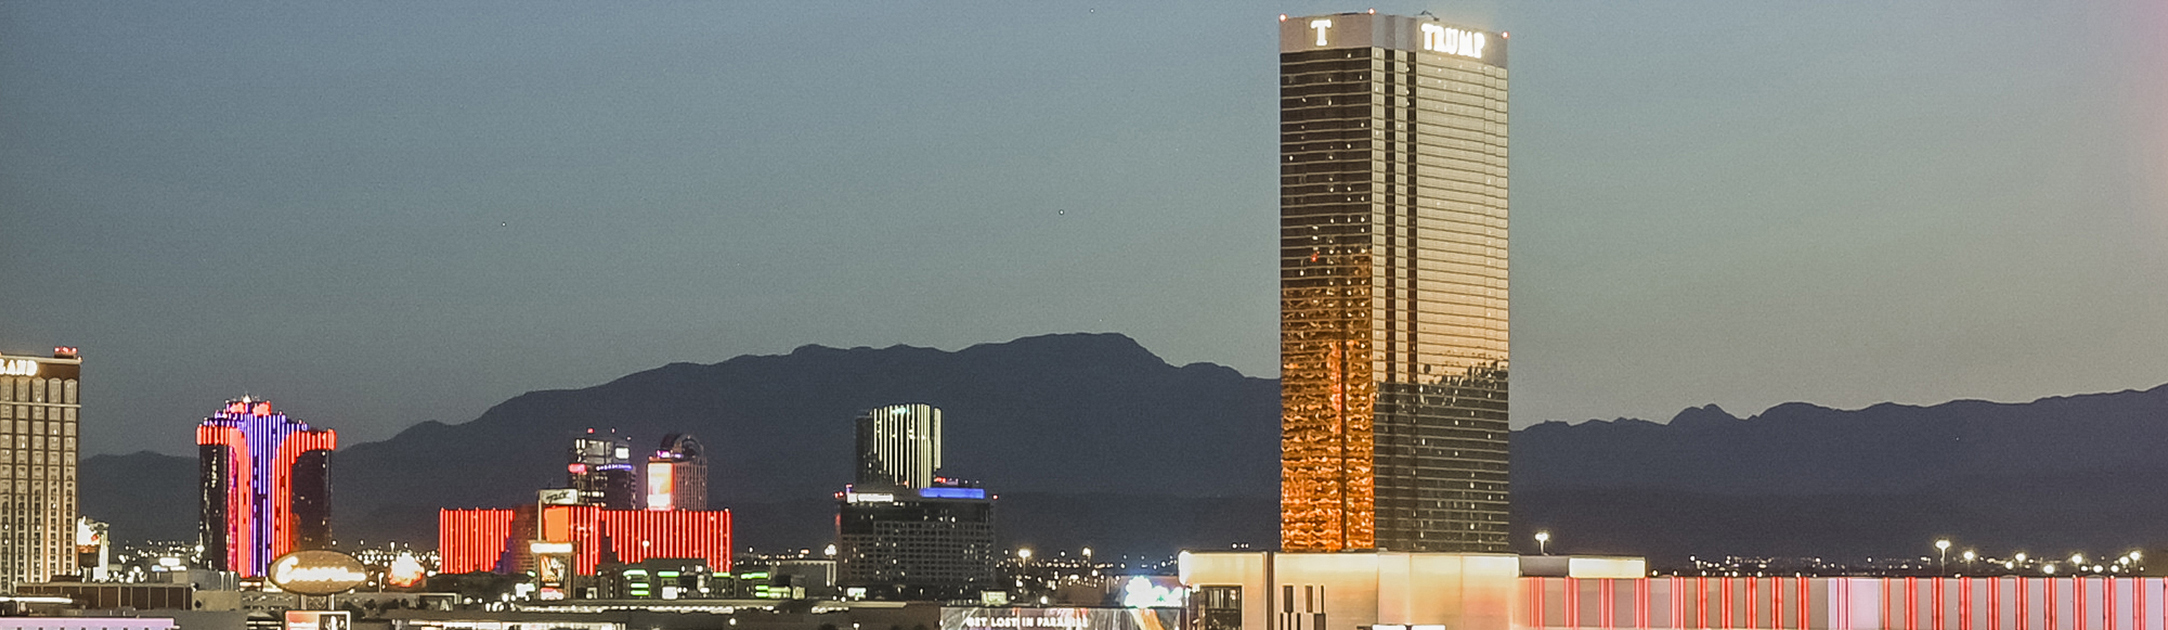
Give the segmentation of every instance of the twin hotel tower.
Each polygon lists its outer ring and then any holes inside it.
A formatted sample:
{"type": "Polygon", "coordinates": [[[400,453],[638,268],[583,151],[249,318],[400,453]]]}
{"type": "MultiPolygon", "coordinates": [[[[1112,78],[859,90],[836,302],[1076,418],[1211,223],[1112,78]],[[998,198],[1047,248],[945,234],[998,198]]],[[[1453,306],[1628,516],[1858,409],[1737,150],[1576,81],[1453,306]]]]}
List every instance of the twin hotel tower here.
{"type": "MultiPolygon", "coordinates": [[[[1185,630],[1504,630],[1522,628],[1789,628],[1839,630],[2168,630],[2168,584],[2157,578],[1820,578],[1798,577],[1650,578],[1640,558],[1516,556],[1508,536],[1508,35],[1422,18],[1370,13],[1280,17],[1282,498],[1280,551],[1184,552],[1179,577],[1190,589],[1185,630]]],[[[242,401],[202,425],[207,500],[205,550],[228,567],[258,567],[276,554],[326,541],[323,483],[333,435],[290,422],[255,401],[242,401]],[[268,507],[225,496],[281,496],[268,507]],[[269,470],[212,469],[268,461],[269,470]]],[[[76,355],[65,347],[52,358],[0,357],[0,439],[0,583],[65,573],[75,510],[76,355]]],[[[598,544],[582,544],[578,557],[525,556],[505,542],[535,527],[533,512],[452,510],[447,515],[472,517],[475,553],[446,548],[446,558],[474,556],[470,570],[510,564],[571,573],[590,571],[598,544]]],[[[727,512],[718,539],[680,540],[679,528],[626,523],[627,531],[662,531],[678,552],[728,566],[727,512]]],[[[598,508],[542,510],[542,528],[609,529],[598,508]]],[[[628,519],[709,518],[696,506],[675,505],[681,515],[623,516],[628,519]]],[[[603,458],[592,467],[602,488],[619,462],[603,458]]]]}

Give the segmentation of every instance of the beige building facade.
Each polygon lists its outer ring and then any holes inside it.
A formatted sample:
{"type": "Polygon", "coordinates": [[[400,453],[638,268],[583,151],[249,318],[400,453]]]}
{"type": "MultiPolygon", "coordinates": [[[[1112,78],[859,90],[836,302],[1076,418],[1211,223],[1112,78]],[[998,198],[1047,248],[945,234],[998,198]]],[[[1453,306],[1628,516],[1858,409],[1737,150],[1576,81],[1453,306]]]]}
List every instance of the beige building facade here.
{"type": "Polygon", "coordinates": [[[43,582],[53,576],[77,573],[78,457],[81,361],[75,349],[62,347],[49,357],[0,354],[0,593],[11,592],[16,584],[43,582]]]}

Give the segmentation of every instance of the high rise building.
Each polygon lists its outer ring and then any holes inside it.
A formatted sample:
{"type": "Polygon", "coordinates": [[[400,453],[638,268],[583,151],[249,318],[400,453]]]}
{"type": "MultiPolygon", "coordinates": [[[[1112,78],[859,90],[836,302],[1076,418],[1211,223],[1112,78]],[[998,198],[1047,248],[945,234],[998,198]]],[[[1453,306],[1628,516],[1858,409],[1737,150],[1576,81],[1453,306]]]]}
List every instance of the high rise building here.
{"type": "Polygon", "coordinates": [[[1354,13],[1281,19],[1281,138],[1282,548],[1288,551],[1388,550],[1393,551],[1508,552],[1507,72],[1505,35],[1420,18],[1354,13]]]}
{"type": "Polygon", "coordinates": [[[856,420],[857,481],[838,494],[837,585],[856,595],[878,599],[949,599],[977,597],[977,591],[992,587],[994,555],[994,499],[974,483],[935,476],[942,464],[942,411],[928,404],[909,403],[884,406],[869,411],[856,420]]]}
{"type": "Polygon", "coordinates": [[[76,524],[78,513],[77,481],[80,357],[74,347],[56,347],[51,358],[0,354],[0,593],[12,592],[17,584],[46,581],[51,576],[77,573],[76,524]]]}
{"type": "Polygon", "coordinates": [[[232,401],[197,427],[202,493],[200,531],[205,561],[217,569],[236,572],[242,577],[262,577],[272,560],[292,551],[322,549],[330,545],[329,458],[336,447],[336,431],[314,428],[274,411],[271,402],[247,397],[232,401]]]}
{"type": "Polygon", "coordinates": [[[613,433],[599,434],[590,428],[585,434],[575,438],[569,452],[567,469],[569,486],[580,493],[580,504],[601,506],[615,510],[641,510],[641,487],[630,441],[613,433]]]}
{"type": "Polygon", "coordinates": [[[854,487],[838,494],[837,585],[860,598],[914,600],[976,599],[981,590],[993,589],[995,553],[994,499],[973,484],[937,478],[931,485],[919,488],[892,486],[877,490],[854,487]]]}
{"type": "Polygon", "coordinates": [[[941,410],[928,404],[908,403],[883,406],[869,411],[856,420],[856,449],[858,461],[856,484],[862,486],[889,485],[918,488],[932,485],[935,473],[942,465],[942,446],[941,410]]]}
{"type": "Polygon", "coordinates": [[[646,510],[707,510],[707,488],[708,463],[705,451],[699,441],[689,434],[669,434],[663,438],[661,446],[647,462],[647,483],[646,510]]]}

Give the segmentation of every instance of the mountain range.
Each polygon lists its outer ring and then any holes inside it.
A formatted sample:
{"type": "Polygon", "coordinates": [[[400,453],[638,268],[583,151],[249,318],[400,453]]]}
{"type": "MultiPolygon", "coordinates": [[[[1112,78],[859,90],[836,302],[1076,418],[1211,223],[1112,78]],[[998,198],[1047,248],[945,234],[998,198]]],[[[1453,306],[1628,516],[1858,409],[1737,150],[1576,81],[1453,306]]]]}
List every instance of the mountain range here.
{"type": "MultiPolygon", "coordinates": [[[[1265,549],[1276,545],[1278,383],[1212,364],[1170,365],[1125,335],[1062,333],[949,351],[904,346],[840,349],[808,345],[784,355],[744,356],[713,364],[674,363],[585,389],[537,391],[513,397],[465,424],[421,423],[383,441],[351,445],[334,456],[334,530],[342,540],[432,542],[438,507],[497,507],[529,502],[538,488],[563,484],[565,449],[578,432],[613,429],[644,447],[675,431],[700,437],[711,456],[711,505],[733,509],[739,547],[818,548],[832,536],[833,495],[851,476],[852,419],[867,408],[898,402],[927,402],[943,409],[945,473],[981,481],[999,496],[1003,544],[1147,554],[1242,543],[1265,549]]],[[[1697,554],[1856,556],[1917,553],[1940,535],[1988,548],[2112,549],[2168,540],[2156,527],[2168,514],[2152,497],[2168,480],[2168,387],[2147,390],[2051,398],[2019,404],[1960,401],[1930,406],[1881,405],[1846,411],[1792,402],[1743,419],[1713,406],[1686,409],[1666,423],[1632,420],[1541,423],[1512,435],[1515,540],[1524,541],[1538,528],[1552,532],[1554,551],[1643,554],[1664,563],[1697,554]]],[[[194,537],[195,459],[143,452],[87,458],[82,464],[82,511],[111,523],[117,539],[182,539],[194,537]]]]}

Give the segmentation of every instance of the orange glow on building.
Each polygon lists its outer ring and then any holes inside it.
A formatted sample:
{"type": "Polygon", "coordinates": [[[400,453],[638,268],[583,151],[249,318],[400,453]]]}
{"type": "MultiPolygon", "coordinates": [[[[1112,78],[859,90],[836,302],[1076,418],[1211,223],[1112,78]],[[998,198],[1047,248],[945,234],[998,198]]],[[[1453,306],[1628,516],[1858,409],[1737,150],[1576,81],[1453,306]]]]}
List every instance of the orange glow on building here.
{"type": "Polygon", "coordinates": [[[1506,69],[1503,38],[1425,18],[1359,13],[1297,18],[1281,24],[1280,253],[1282,393],[1282,550],[1294,551],[1508,552],[1507,249],[1506,69]],[[1446,41],[1491,42],[1487,53],[1479,46],[1443,47],[1446,41]]]}
{"type": "Polygon", "coordinates": [[[1374,433],[1372,425],[1375,397],[1367,339],[1370,327],[1367,283],[1369,262],[1365,252],[1334,252],[1327,256],[1315,251],[1296,262],[1306,283],[1292,287],[1283,279],[1282,366],[1283,425],[1282,432],[1282,545],[1285,550],[1332,551],[1375,548],[1373,467],[1374,433]]]}

